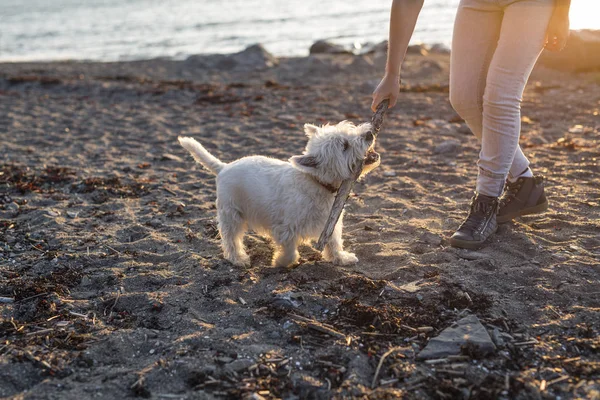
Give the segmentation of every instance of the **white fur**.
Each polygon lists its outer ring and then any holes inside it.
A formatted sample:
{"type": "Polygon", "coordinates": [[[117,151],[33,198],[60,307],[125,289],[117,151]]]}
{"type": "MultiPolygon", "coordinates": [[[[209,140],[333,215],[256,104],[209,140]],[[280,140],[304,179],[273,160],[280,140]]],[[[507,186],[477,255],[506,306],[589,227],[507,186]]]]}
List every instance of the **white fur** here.
{"type": "MultiPolygon", "coordinates": [[[[355,159],[363,156],[368,150],[373,154],[374,139],[369,139],[370,123],[357,126],[344,120],[336,125],[317,126],[306,124],[305,131],[309,139],[304,155],[291,157],[287,162],[261,156],[251,156],[226,164],[214,157],[200,144],[191,138],[179,138],[180,144],[189,151],[198,162],[217,175],[217,200],[218,224],[225,258],[237,266],[250,266],[250,259],[243,247],[243,235],[249,228],[262,235],[271,237],[278,247],[272,263],[277,266],[287,266],[299,262],[298,245],[319,237],[331,209],[335,195],[318,182],[338,187],[344,179],[350,178],[355,159]]],[[[323,253],[325,259],[334,263],[344,265],[358,262],[357,256],[343,250],[342,231],[343,213],[323,253]]],[[[379,164],[378,155],[376,161],[363,167],[363,176],[379,164]]]]}

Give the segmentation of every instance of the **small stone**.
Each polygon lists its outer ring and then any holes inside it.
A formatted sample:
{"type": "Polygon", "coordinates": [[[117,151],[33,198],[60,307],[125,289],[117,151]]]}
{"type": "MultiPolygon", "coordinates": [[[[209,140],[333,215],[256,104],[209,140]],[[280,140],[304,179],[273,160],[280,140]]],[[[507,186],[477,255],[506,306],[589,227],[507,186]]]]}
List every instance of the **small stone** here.
{"type": "Polygon", "coordinates": [[[425,232],[420,236],[419,240],[422,242],[436,246],[437,246],[441,245],[442,241],[442,239],[439,235],[429,232],[425,232]]]}
{"type": "Polygon", "coordinates": [[[167,153],[163,153],[160,159],[162,161],[173,161],[182,162],[183,160],[179,157],[175,155],[167,153]]]}
{"type": "Polygon", "coordinates": [[[498,328],[494,328],[491,336],[492,340],[498,349],[499,347],[500,349],[505,347],[505,343],[502,337],[498,328]]]}
{"type": "Polygon", "coordinates": [[[294,326],[294,323],[290,321],[285,321],[282,326],[284,330],[287,330],[294,326]]]}
{"type": "Polygon", "coordinates": [[[155,353],[155,349],[151,349],[149,352],[149,354],[154,354],[155,353]]]}
{"type": "Polygon", "coordinates": [[[78,217],[78,212],[72,211],[67,211],[66,213],[69,218],[74,219],[78,217]]]}
{"type": "Polygon", "coordinates": [[[225,368],[231,371],[238,372],[238,373],[243,371],[247,369],[251,366],[254,365],[254,361],[250,359],[238,359],[228,364],[227,364],[225,368]]]}
{"type": "Polygon", "coordinates": [[[47,213],[49,216],[56,217],[60,215],[60,212],[53,210],[48,210],[47,213]]]}
{"type": "Polygon", "coordinates": [[[6,204],[6,209],[12,211],[18,211],[20,207],[19,206],[17,203],[13,202],[12,202],[7,205],[6,204]]]}
{"type": "Polygon", "coordinates": [[[461,145],[460,141],[456,140],[448,140],[441,143],[434,148],[434,153],[437,154],[442,154],[457,153],[461,146],[461,145]]]}
{"type": "Polygon", "coordinates": [[[162,227],[163,224],[161,220],[157,219],[153,219],[148,222],[148,223],[151,227],[158,228],[162,227]]]}
{"type": "Polygon", "coordinates": [[[387,177],[395,177],[397,175],[395,171],[389,170],[387,170],[383,172],[383,175],[387,177]]]}
{"type": "Polygon", "coordinates": [[[569,133],[583,133],[584,129],[585,128],[581,125],[575,125],[572,127],[568,129],[569,133]]]}

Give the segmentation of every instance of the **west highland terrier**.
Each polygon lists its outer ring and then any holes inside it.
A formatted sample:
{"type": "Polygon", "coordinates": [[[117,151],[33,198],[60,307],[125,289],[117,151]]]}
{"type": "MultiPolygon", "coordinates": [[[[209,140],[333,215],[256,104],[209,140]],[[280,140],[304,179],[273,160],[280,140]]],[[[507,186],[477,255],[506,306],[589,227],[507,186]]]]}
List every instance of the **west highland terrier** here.
{"type": "MultiPolygon", "coordinates": [[[[366,155],[361,176],[365,175],[380,164],[379,154],[373,150],[375,141],[370,124],[355,125],[346,120],[338,124],[319,127],[309,124],[304,125],[304,130],[309,139],[304,153],[290,158],[288,162],[261,156],[248,156],[227,164],[212,155],[193,138],[179,137],[180,144],[191,153],[195,160],[216,175],[218,226],[225,258],[236,266],[250,266],[250,258],[243,247],[243,236],[247,230],[252,230],[261,235],[272,238],[277,247],[273,260],[274,266],[289,266],[297,263],[299,258],[298,245],[318,238],[330,213],[336,192],[343,180],[351,178],[356,161],[366,155]]],[[[322,254],[324,259],[339,265],[353,264],[359,261],[354,254],[343,250],[342,229],[343,212],[322,254]]]]}

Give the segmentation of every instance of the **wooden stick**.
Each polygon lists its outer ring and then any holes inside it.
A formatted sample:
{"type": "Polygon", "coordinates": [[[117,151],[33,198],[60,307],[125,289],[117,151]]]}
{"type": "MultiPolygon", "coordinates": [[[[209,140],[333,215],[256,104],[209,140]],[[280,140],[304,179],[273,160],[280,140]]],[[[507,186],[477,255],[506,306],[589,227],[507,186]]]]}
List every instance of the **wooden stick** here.
{"type": "Polygon", "coordinates": [[[307,327],[320,332],[325,333],[331,336],[346,340],[346,336],[342,333],[315,320],[301,316],[296,314],[291,313],[287,315],[296,321],[305,323],[307,327]]]}
{"type": "Polygon", "coordinates": [[[393,347],[385,353],[384,353],[379,362],[374,375],[371,385],[371,389],[374,389],[376,385],[377,379],[380,372],[381,367],[384,361],[388,356],[397,351],[404,349],[406,349],[402,347],[393,347]]]}
{"type": "MultiPolygon", "coordinates": [[[[356,166],[351,178],[343,181],[337,192],[336,197],[333,204],[332,209],[317,243],[316,248],[317,250],[322,251],[331,237],[337,223],[356,180],[359,178],[363,168],[364,158],[357,160],[356,166]]],[[[372,128],[371,133],[376,137],[378,134],[382,124],[385,113],[387,111],[389,104],[389,100],[384,100],[379,105],[371,120],[372,128]]]]}

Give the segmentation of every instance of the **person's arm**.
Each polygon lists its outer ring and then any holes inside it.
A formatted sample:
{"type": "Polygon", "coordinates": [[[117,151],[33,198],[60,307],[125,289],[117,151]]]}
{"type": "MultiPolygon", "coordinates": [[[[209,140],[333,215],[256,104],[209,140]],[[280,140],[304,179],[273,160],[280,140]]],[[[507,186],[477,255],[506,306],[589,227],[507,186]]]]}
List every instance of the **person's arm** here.
{"type": "Polygon", "coordinates": [[[373,93],[373,99],[372,108],[374,112],[378,104],[385,99],[389,99],[390,103],[389,107],[395,106],[400,88],[400,70],[411,38],[413,33],[418,16],[423,5],[424,0],[393,0],[391,11],[387,61],[384,78],[373,93]]]}
{"type": "Polygon", "coordinates": [[[569,13],[571,0],[554,0],[554,9],[548,28],[545,49],[552,51],[561,51],[566,45],[569,34],[569,13]]]}

